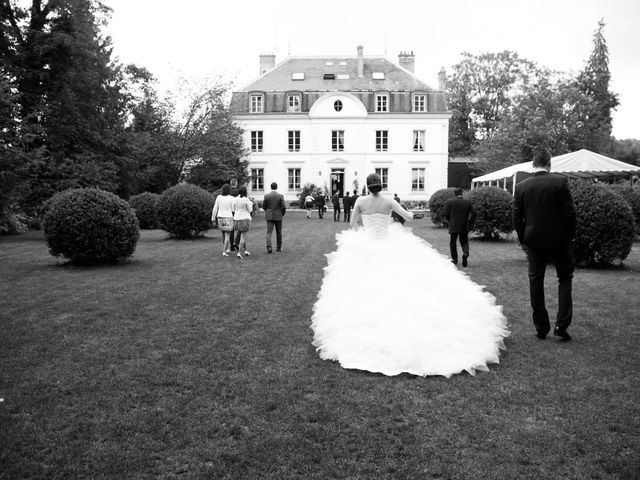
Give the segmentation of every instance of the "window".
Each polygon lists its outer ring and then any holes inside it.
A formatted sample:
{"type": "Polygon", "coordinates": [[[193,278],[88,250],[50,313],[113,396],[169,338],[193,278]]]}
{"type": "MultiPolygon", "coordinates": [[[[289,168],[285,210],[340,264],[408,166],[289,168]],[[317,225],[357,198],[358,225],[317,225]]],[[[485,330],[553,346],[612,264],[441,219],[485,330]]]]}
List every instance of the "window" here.
{"type": "Polygon", "coordinates": [[[288,190],[299,190],[301,187],[301,168],[289,168],[288,171],[288,190]]]}
{"type": "Polygon", "coordinates": [[[414,130],[413,133],[413,151],[416,152],[423,152],[425,149],[425,131],[423,130],[414,130]]]}
{"type": "Polygon", "coordinates": [[[344,130],[333,130],[332,133],[332,151],[344,151],[344,130]]]}
{"type": "Polygon", "coordinates": [[[251,168],[251,189],[254,191],[259,191],[264,190],[264,169],[260,168],[251,168]]]}
{"type": "Polygon", "coordinates": [[[388,131],[386,130],[376,130],[376,151],[387,151],[388,149],[388,131]]]}
{"type": "Polygon", "coordinates": [[[290,112],[299,112],[301,111],[300,104],[300,95],[294,94],[296,95],[288,95],[287,100],[287,111],[290,112]]]}
{"type": "Polygon", "coordinates": [[[376,95],[376,112],[388,112],[388,95],[386,94],[380,94],[376,95]]]}
{"type": "Polygon", "coordinates": [[[348,74],[339,74],[341,73],[337,74],[337,79],[340,80],[348,80],[350,79],[350,75],[348,74]]]}
{"type": "Polygon", "coordinates": [[[381,177],[382,183],[382,187],[383,191],[387,191],[388,189],[388,168],[375,168],[375,173],[379,175],[381,177]]]}
{"type": "Polygon", "coordinates": [[[343,104],[341,100],[336,100],[334,103],[334,110],[338,112],[339,112],[342,110],[343,106],[343,104]]]}
{"type": "Polygon", "coordinates": [[[292,131],[288,131],[288,146],[289,152],[299,152],[300,150],[300,132],[299,130],[296,130],[292,131]]]}
{"type": "Polygon", "coordinates": [[[412,168],[412,191],[425,191],[425,168],[412,168]]]}
{"type": "Polygon", "coordinates": [[[250,98],[250,112],[253,113],[263,113],[263,96],[261,95],[251,95],[250,98]]]}
{"type": "Polygon", "coordinates": [[[334,80],[336,79],[336,75],[333,73],[327,73],[323,74],[323,79],[326,80],[334,80]]]}
{"type": "Polygon", "coordinates": [[[416,112],[426,112],[426,95],[422,94],[416,94],[413,98],[413,111],[416,112]]]}
{"type": "Polygon", "coordinates": [[[251,131],[251,152],[262,152],[263,150],[263,132],[261,131],[251,131]]]}
{"type": "Polygon", "coordinates": [[[292,75],[292,80],[296,81],[303,80],[305,79],[305,75],[304,72],[293,72],[292,75]]]}
{"type": "Polygon", "coordinates": [[[383,72],[372,72],[372,78],[375,80],[383,80],[385,77],[385,73],[383,72]]]}

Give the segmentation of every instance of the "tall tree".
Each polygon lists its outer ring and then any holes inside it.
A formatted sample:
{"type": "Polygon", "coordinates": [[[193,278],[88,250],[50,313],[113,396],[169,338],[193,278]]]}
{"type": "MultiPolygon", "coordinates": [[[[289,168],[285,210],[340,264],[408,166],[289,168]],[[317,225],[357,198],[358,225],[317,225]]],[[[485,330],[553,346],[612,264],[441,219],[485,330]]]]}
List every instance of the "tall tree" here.
{"type": "Polygon", "coordinates": [[[538,147],[543,147],[557,155],[571,151],[576,138],[583,126],[583,107],[589,101],[576,86],[574,79],[561,76],[548,70],[537,82],[526,87],[523,93],[514,99],[514,106],[505,116],[493,136],[480,144],[478,148],[478,155],[489,162],[491,167],[523,162],[530,160],[533,150],[538,147]]]}
{"type": "Polygon", "coordinates": [[[28,203],[36,205],[56,191],[73,186],[97,186],[114,191],[119,190],[119,173],[126,169],[120,152],[119,135],[123,126],[121,84],[118,67],[111,62],[111,50],[108,39],[101,34],[100,27],[108,18],[108,10],[99,0],[32,0],[30,9],[20,8],[9,0],[0,0],[2,12],[0,54],[7,62],[9,72],[15,79],[22,125],[36,127],[35,134],[28,136],[22,134],[22,144],[25,151],[44,150],[41,159],[32,165],[31,175],[33,180],[28,203]]]}
{"type": "Polygon", "coordinates": [[[195,90],[180,120],[178,132],[179,141],[174,156],[179,162],[184,180],[212,191],[234,178],[242,183],[248,180],[246,151],[242,139],[242,130],[233,122],[232,114],[225,100],[229,86],[219,81],[210,81],[195,90]]]}
{"type": "Polygon", "coordinates": [[[466,155],[473,151],[477,142],[492,137],[506,113],[513,107],[514,98],[519,95],[528,84],[536,81],[540,74],[540,70],[535,63],[519,57],[517,53],[508,51],[497,53],[486,53],[479,55],[474,55],[464,52],[462,61],[452,67],[453,73],[448,80],[449,92],[449,107],[455,112],[450,126],[450,149],[453,156],[459,153],[466,155]]]}
{"type": "Polygon", "coordinates": [[[583,70],[578,76],[577,83],[579,89],[591,100],[585,109],[584,117],[584,127],[581,137],[578,141],[582,147],[597,152],[605,152],[609,149],[612,126],[612,112],[619,104],[617,95],[609,91],[610,79],[608,49],[603,31],[605,26],[604,20],[598,21],[598,27],[594,34],[593,42],[594,48],[583,70]]]}

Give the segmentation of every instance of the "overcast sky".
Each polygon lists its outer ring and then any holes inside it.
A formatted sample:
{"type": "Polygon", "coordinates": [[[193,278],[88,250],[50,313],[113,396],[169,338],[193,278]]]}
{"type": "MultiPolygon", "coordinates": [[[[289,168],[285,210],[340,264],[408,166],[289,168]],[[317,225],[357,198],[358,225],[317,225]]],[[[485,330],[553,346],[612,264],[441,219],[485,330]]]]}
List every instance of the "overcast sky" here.
{"type": "Polygon", "coordinates": [[[114,10],[108,30],[113,40],[116,54],[122,62],[144,65],[167,87],[171,87],[179,76],[221,75],[241,87],[258,76],[260,53],[275,53],[277,64],[288,56],[311,55],[356,55],[357,45],[364,45],[364,55],[384,55],[396,62],[400,51],[413,51],[415,55],[415,73],[425,84],[438,88],[437,74],[442,66],[448,69],[460,61],[460,53],[466,51],[474,54],[512,50],[525,58],[547,67],[572,72],[581,71],[592,50],[593,34],[601,18],[607,23],[604,32],[610,54],[611,90],[619,95],[620,105],[614,115],[613,134],[618,138],[640,138],[640,122],[637,118],[640,107],[640,0],[389,0],[253,0],[231,1],[198,0],[103,0],[114,10]]]}

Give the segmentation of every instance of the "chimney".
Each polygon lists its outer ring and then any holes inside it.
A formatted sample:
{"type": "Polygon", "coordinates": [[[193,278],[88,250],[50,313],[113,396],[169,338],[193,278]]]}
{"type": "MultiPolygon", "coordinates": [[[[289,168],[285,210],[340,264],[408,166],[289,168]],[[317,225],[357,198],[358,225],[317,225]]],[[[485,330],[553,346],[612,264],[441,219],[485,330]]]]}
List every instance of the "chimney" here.
{"type": "Polygon", "coordinates": [[[269,71],[275,67],[275,54],[261,54],[259,58],[260,58],[260,75],[262,75],[269,71]]]}
{"type": "Polygon", "coordinates": [[[413,51],[409,52],[402,52],[398,55],[399,65],[410,72],[414,74],[414,69],[415,57],[413,51]]]}
{"type": "Polygon", "coordinates": [[[438,76],[439,84],[439,90],[444,91],[446,91],[447,87],[446,71],[445,70],[444,65],[439,72],[438,76]]]}
{"type": "Polygon", "coordinates": [[[363,50],[363,46],[359,46],[357,47],[358,57],[357,56],[358,61],[357,72],[358,78],[363,78],[364,76],[364,69],[363,50]]]}

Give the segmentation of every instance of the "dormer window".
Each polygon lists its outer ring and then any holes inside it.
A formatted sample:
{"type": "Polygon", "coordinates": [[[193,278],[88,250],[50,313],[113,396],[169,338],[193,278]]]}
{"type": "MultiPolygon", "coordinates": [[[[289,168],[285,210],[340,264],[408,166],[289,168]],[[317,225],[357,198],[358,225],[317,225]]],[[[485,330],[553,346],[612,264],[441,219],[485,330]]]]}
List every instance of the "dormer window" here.
{"type": "Polygon", "coordinates": [[[337,74],[337,79],[340,80],[349,80],[350,76],[349,74],[337,74]]]}
{"type": "Polygon", "coordinates": [[[299,112],[301,111],[300,104],[300,94],[289,94],[287,97],[287,112],[294,113],[299,112]]]}
{"type": "Polygon", "coordinates": [[[293,72],[292,75],[292,80],[297,81],[303,80],[305,79],[305,75],[304,72],[293,72]]]}
{"type": "Polygon", "coordinates": [[[383,72],[372,72],[372,78],[375,80],[384,80],[385,78],[385,73],[383,72]]]}
{"type": "Polygon", "coordinates": [[[376,94],[376,112],[388,112],[388,94],[376,94]]]}
{"type": "Polygon", "coordinates": [[[263,95],[261,94],[254,94],[250,96],[250,113],[263,113],[264,109],[263,108],[263,95]]]}
{"type": "Polygon", "coordinates": [[[327,73],[323,74],[323,79],[326,80],[335,80],[336,78],[335,74],[333,73],[327,73]]]}
{"type": "Polygon", "coordinates": [[[414,94],[413,97],[413,112],[425,112],[427,111],[426,106],[426,95],[424,94],[414,94]]]}

